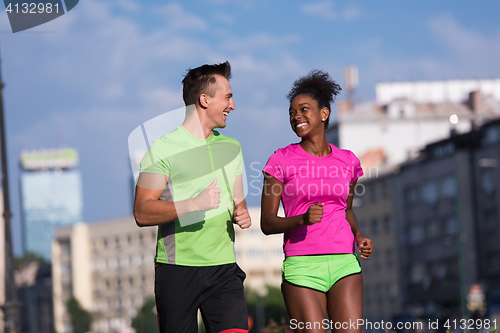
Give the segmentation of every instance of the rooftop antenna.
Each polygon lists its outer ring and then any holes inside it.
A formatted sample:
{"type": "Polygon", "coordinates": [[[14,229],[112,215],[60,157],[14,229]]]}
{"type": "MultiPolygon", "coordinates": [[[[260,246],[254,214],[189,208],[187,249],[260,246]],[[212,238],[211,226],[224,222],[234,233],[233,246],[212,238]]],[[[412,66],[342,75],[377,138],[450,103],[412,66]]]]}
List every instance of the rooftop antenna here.
{"type": "Polygon", "coordinates": [[[358,69],[357,66],[356,66],[351,65],[344,68],[343,73],[344,86],[347,92],[347,99],[351,108],[353,108],[354,104],[354,93],[359,83],[358,69]]]}

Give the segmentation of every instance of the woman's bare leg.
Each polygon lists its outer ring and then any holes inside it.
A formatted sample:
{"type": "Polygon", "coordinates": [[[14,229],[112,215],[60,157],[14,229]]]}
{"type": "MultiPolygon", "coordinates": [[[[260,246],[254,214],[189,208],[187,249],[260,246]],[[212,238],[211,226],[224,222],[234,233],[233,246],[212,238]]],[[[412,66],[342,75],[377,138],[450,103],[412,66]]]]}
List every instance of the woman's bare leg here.
{"type": "Polygon", "coordinates": [[[283,284],[283,294],[286,307],[291,320],[291,327],[297,326],[295,331],[298,333],[322,333],[326,332],[324,325],[327,317],[326,312],[327,298],[325,293],[311,289],[293,285],[285,281],[283,284]]]}
{"type": "Polygon", "coordinates": [[[361,274],[354,274],[343,278],[336,282],[327,293],[328,313],[330,321],[332,324],[332,332],[341,331],[344,333],[361,333],[362,329],[362,326],[357,327],[358,319],[363,319],[363,312],[362,301],[363,297],[362,290],[363,286],[361,274]]]}

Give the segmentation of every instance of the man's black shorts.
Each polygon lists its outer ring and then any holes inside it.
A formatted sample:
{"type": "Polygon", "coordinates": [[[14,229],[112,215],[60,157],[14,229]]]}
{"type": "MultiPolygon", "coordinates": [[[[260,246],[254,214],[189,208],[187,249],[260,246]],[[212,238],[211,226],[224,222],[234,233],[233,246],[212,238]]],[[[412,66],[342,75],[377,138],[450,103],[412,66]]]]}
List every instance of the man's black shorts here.
{"type": "Polygon", "coordinates": [[[236,263],[216,266],[194,267],[157,263],[155,273],[155,295],[160,333],[198,333],[197,312],[200,309],[207,333],[232,332],[244,333],[248,332],[248,318],[243,286],[243,282],[246,276],[236,263]]]}

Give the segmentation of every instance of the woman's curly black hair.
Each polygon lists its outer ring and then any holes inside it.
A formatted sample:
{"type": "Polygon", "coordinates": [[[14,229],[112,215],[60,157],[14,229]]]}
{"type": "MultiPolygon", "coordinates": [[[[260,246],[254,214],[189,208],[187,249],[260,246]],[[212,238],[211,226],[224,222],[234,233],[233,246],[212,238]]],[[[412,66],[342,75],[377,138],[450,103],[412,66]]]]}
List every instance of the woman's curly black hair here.
{"type": "Polygon", "coordinates": [[[328,128],[329,120],[331,112],[331,104],[334,100],[336,95],[338,95],[342,89],[336,82],[332,80],[328,73],[326,73],[320,70],[312,70],[309,74],[296,80],[293,84],[293,86],[287,96],[290,103],[292,102],[294,98],[301,94],[305,94],[310,96],[317,101],[319,110],[325,107],[327,107],[330,112],[328,117],[325,122],[325,129],[328,128]]]}

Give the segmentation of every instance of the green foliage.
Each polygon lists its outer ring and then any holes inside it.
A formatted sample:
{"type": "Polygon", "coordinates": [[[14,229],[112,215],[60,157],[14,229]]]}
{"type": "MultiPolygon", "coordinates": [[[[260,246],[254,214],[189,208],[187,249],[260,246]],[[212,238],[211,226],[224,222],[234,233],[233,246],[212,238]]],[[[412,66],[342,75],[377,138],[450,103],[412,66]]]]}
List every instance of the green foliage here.
{"type": "Polygon", "coordinates": [[[158,333],[159,331],[157,316],[156,311],[156,304],[154,298],[147,298],[133,322],[132,326],[136,329],[136,333],[158,333]]]}
{"type": "Polygon", "coordinates": [[[19,270],[21,266],[27,265],[28,263],[33,262],[37,262],[41,265],[46,263],[46,259],[41,256],[32,252],[27,252],[21,257],[16,257],[14,258],[14,262],[15,270],[19,270]]]}
{"type": "Polygon", "coordinates": [[[90,331],[91,318],[91,314],[83,308],[75,297],[71,297],[67,303],[67,309],[70,316],[71,322],[73,329],[73,333],[85,333],[90,331]]]}
{"type": "Polygon", "coordinates": [[[495,323],[495,327],[493,327],[487,332],[490,333],[496,333],[497,329],[497,325],[495,323]]]}
{"type": "MultiPolygon", "coordinates": [[[[289,322],[289,320],[283,298],[280,288],[276,287],[267,286],[268,294],[261,299],[261,301],[264,308],[265,321],[265,325],[270,329],[269,332],[279,332],[273,329],[277,326],[282,326],[277,324],[278,323],[289,322]]],[[[257,305],[260,297],[256,291],[245,287],[245,294],[249,316],[253,318],[253,328],[249,331],[252,333],[257,331],[257,305]]]]}
{"type": "MultiPolygon", "coordinates": [[[[263,311],[265,316],[265,327],[262,332],[265,333],[288,333],[291,331],[287,323],[289,322],[288,317],[281,292],[280,288],[267,286],[268,294],[261,299],[257,292],[245,286],[245,297],[248,311],[248,315],[252,318],[253,326],[249,333],[258,333],[257,322],[257,304],[260,303],[264,307],[263,311]]],[[[206,331],[202,322],[201,321],[198,333],[205,333],[206,331]]]]}

